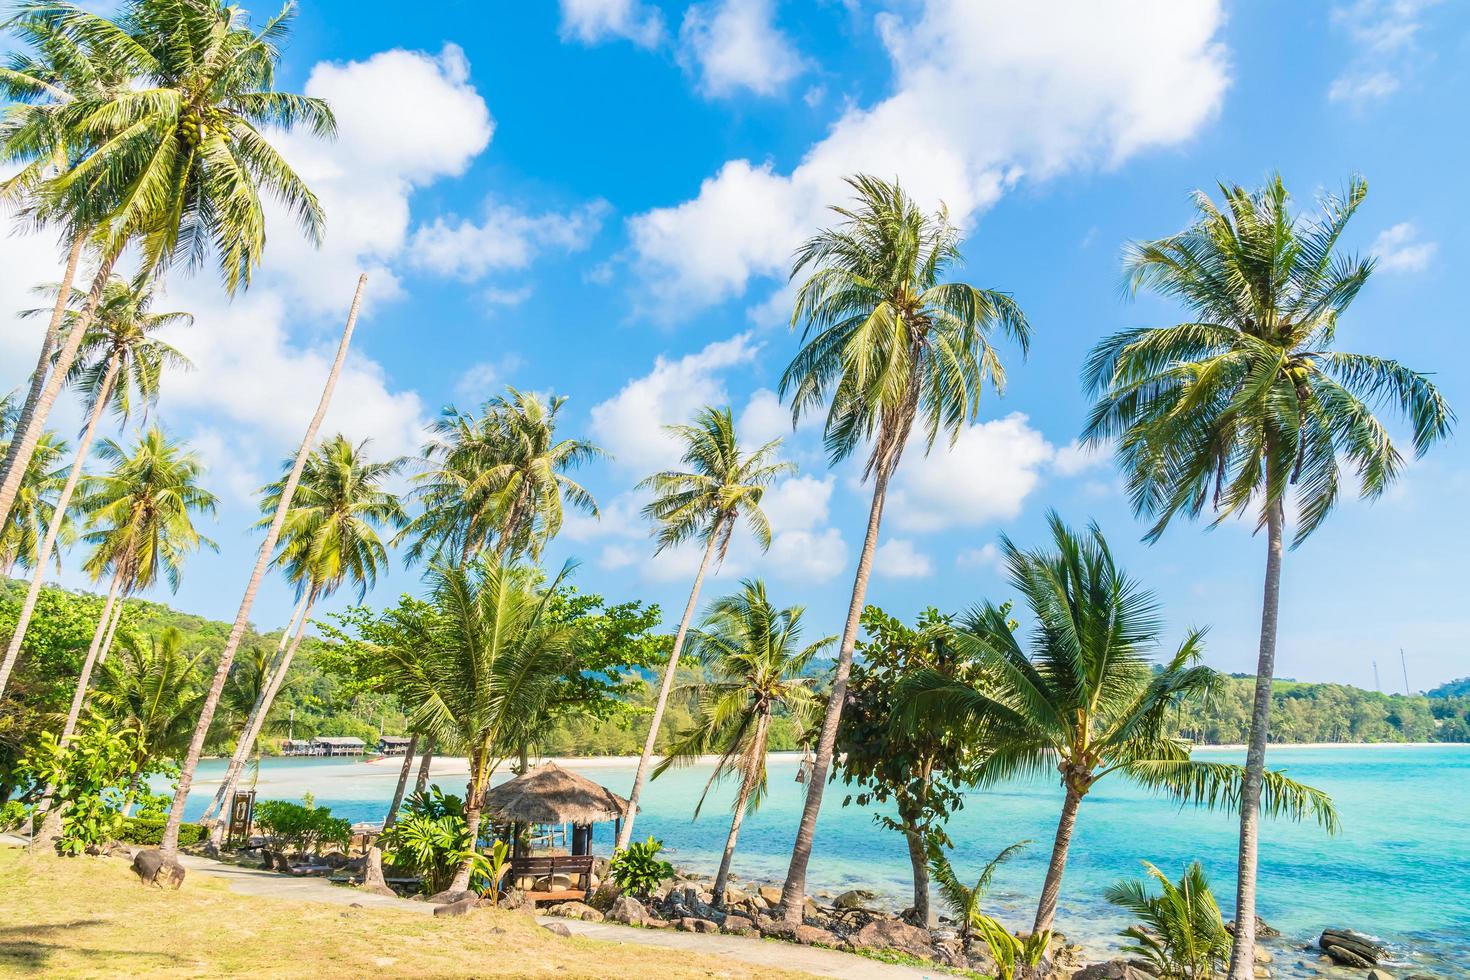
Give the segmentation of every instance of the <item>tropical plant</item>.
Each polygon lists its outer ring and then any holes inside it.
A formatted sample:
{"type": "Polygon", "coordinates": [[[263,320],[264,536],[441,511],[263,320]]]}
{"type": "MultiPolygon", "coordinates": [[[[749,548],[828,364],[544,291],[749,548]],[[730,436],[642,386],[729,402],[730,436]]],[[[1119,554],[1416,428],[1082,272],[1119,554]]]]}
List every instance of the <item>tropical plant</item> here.
{"type": "Polygon", "coordinates": [[[664,881],[674,876],[674,869],[672,864],[658,857],[663,847],[662,842],[651,836],[645,842],[632,842],[616,852],[609,865],[609,875],[620,892],[639,897],[646,897],[664,881]]]}
{"type": "Polygon", "coordinates": [[[795,471],[794,465],[776,460],[781,440],[771,441],[748,453],[742,452],[730,409],[706,407],[697,414],[692,424],[666,427],[684,446],[682,461],[689,469],[659,472],[642,481],[638,488],[652,490],[655,498],[643,508],[642,515],[656,524],[657,553],[695,538],[704,540],[704,552],[666,664],[629,798],[630,804],[615,845],[615,851],[627,847],[688,630],[706,574],[712,560],[717,566],[725,560],[737,521],[743,518],[763,550],[770,547],[771,531],[760,505],[767,487],[779,477],[795,471]]]}
{"type": "MultiPolygon", "coordinates": [[[[1190,743],[1176,735],[1170,721],[1179,706],[1208,696],[1219,686],[1219,675],[1201,663],[1203,632],[1193,629],[1162,666],[1152,662],[1162,625],[1157,598],[1120,568],[1096,524],[1079,534],[1049,512],[1051,547],[1023,551],[1007,538],[1002,539],[1010,584],[1023,596],[1035,620],[1029,657],[1015,635],[1007,610],[986,601],[971,610],[957,627],[952,642],[980,661],[984,677],[979,684],[958,684],[937,674],[921,675],[906,685],[913,717],[939,712],[970,732],[987,754],[978,772],[980,783],[1059,772],[1064,792],[1063,808],[1032,932],[1050,931],[1080,804],[1099,780],[1117,772],[1143,786],[1202,806],[1239,806],[1243,766],[1192,760],[1190,743]]],[[[1337,828],[1337,813],[1324,793],[1269,772],[1264,808],[1299,820],[1310,814],[1331,833],[1337,828]]]]}
{"type": "MultiPolygon", "coordinates": [[[[9,515],[0,525],[0,578],[8,577],[17,566],[39,572],[47,563],[40,546],[57,516],[57,500],[66,480],[64,468],[59,465],[67,453],[68,445],[53,432],[45,431],[39,438],[9,515]]],[[[55,538],[68,545],[74,537],[74,526],[70,509],[63,509],[55,538]]],[[[0,667],[0,691],[4,688],[13,659],[7,657],[6,666],[0,667]]],[[[10,643],[18,651],[23,640],[13,632],[10,643]]]]}
{"type": "Polygon", "coordinates": [[[597,504],[589,492],[565,473],[602,456],[602,450],[586,440],[556,438],[557,416],[568,399],[554,396],[548,399],[507,386],[506,394],[485,401],[479,418],[449,406],[431,427],[433,440],[424,447],[414,495],[424,510],[399,536],[415,539],[405,556],[411,562],[427,557],[433,561],[464,560],[490,545],[495,561],[525,556],[537,560],[546,542],[558,533],[563,522],[564,500],[583,512],[597,517],[597,504]]]}
{"type": "Polygon", "coordinates": [[[1014,934],[998,921],[988,916],[980,915],[977,920],[975,929],[986,943],[995,962],[997,980],[1010,980],[1019,975],[1035,976],[1035,971],[1050,946],[1051,933],[1047,931],[1027,934],[1023,937],[1014,934]]]}
{"type": "Polygon", "coordinates": [[[303,804],[282,800],[263,800],[255,805],[254,824],[267,838],[273,850],[294,850],[297,854],[318,853],[324,845],[336,845],[345,849],[351,838],[351,824],[346,818],[333,817],[329,808],[316,806],[308,798],[303,804]]]}
{"type": "Polygon", "coordinates": [[[49,732],[43,733],[37,752],[22,763],[23,775],[38,785],[50,787],[52,814],[60,814],[60,827],[55,846],[61,854],[80,855],[90,846],[100,845],[115,838],[122,825],[123,787],[129,784],[136,770],[138,735],[132,730],[115,730],[108,720],[93,714],[69,740],[49,732]]]}
{"type": "Polygon", "coordinates": [[[1121,934],[1132,941],[1123,950],[1142,957],[1152,964],[1156,975],[1167,980],[1212,980],[1229,955],[1231,940],[1200,862],[1191,862],[1176,885],[1152,863],[1143,861],[1148,876],[1160,885],[1160,894],[1153,894],[1146,880],[1127,880],[1116,883],[1105,891],[1105,900],[1138,916],[1143,923],[1129,926],[1121,934]]]}
{"type": "Polygon", "coordinates": [[[744,816],[758,808],[767,790],[767,760],[772,719],[779,710],[792,718],[799,729],[808,727],[815,705],[811,678],[802,676],[818,653],[836,641],[832,636],[801,646],[803,607],[776,608],[768,599],[763,581],[745,580],[740,592],[717,599],[694,638],[695,652],[711,678],[696,687],[700,713],[693,727],[682,734],[654,771],[655,779],[672,765],[688,763],[715,752],[720,756],[695,807],[696,819],[712,786],[730,776],[738,781],[730,829],[713,887],[715,901],[723,906],[732,860],[744,816]]]}
{"type": "Polygon", "coordinates": [[[483,891],[499,881],[505,862],[503,841],[488,856],[479,852],[468,831],[463,801],[457,796],[445,794],[436,785],[427,791],[413,793],[405,803],[401,817],[378,839],[387,860],[398,868],[419,876],[423,894],[435,894],[449,887],[460,867],[468,860],[471,864],[470,884],[476,891],[483,891]]]}
{"type": "Polygon", "coordinates": [[[1450,433],[1455,415],[1429,378],[1387,358],[1333,350],[1339,320],[1371,276],[1374,260],[1339,253],[1340,238],[1368,191],[1364,180],[1352,178],[1345,198],[1324,197],[1319,217],[1296,214],[1279,174],[1257,191],[1221,184],[1222,207],[1200,191],[1192,197],[1199,217],[1176,236],[1129,245],[1125,281],[1132,292],[1145,288],[1183,303],[1190,320],[1171,327],[1130,329],[1105,338],[1091,351],[1083,378],[1097,398],[1083,437],[1090,446],[1113,442],[1136,512],[1156,519],[1148,537],[1156,541],[1178,513],[1196,517],[1209,508],[1217,524],[1234,515],[1249,515],[1266,533],[1266,571],[1254,707],[1240,820],[1236,934],[1229,973],[1234,980],[1249,980],[1253,967],[1258,798],[1268,790],[1264,776],[1271,684],[1274,672],[1286,503],[1292,497],[1297,520],[1292,546],[1300,545],[1322,523],[1340,498],[1343,463],[1352,469],[1361,497],[1378,498],[1403,468],[1401,453],[1373,411],[1389,407],[1408,417],[1416,456],[1450,433]]]}
{"type": "Polygon", "coordinates": [[[798,249],[791,279],[811,270],[797,291],[791,325],[803,324],[803,346],[784,373],[778,390],[792,399],[793,421],[829,402],[823,434],[829,459],[834,465],[871,443],[863,478],[873,480],[872,502],[838,654],[831,695],[817,741],[815,758],[781,903],[787,920],[799,923],[817,819],[829,773],[888,487],[916,422],[922,425],[927,450],[944,434],[952,444],[966,424],[977,419],[985,385],[1002,388],[1006,374],[990,339],[997,328],[1026,351],[1031,332],[1025,316],[1009,295],[946,279],[960,257],[960,238],[945,209],[928,215],[898,186],[866,175],[847,178],[858,199],[851,208],[833,207],[840,226],[822,230],[798,249]]]}
{"type": "Polygon", "coordinates": [[[969,951],[973,935],[980,930],[988,918],[981,909],[981,902],[990,887],[998,867],[1032,842],[1025,840],[1009,845],[997,854],[984,868],[972,886],[965,885],[959,878],[943,849],[942,841],[937,834],[931,834],[924,843],[931,874],[945,903],[959,927],[959,936],[965,950],[969,951]]]}

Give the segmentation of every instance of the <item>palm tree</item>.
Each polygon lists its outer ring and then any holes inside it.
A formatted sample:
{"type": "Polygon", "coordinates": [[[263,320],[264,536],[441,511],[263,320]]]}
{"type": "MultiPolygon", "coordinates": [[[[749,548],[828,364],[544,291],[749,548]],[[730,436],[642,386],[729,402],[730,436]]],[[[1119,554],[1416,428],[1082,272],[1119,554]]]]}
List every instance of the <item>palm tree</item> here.
{"type": "Polygon", "coordinates": [[[770,547],[770,527],[760,505],[767,487],[780,476],[796,471],[792,464],[775,460],[782,440],[773,440],[748,453],[742,453],[730,410],[706,407],[697,414],[692,424],[667,427],[685,445],[682,460],[689,469],[657,473],[640,482],[639,489],[651,489],[655,496],[641,514],[657,524],[658,553],[695,538],[704,540],[704,552],[665,669],[629,799],[629,808],[616,842],[616,851],[627,847],[684,642],[710,561],[718,565],[725,559],[737,521],[743,517],[763,551],[770,547]]]}
{"type": "Polygon", "coordinates": [[[858,175],[847,180],[857,195],[855,207],[833,207],[842,223],[818,233],[798,250],[791,277],[812,270],[797,292],[791,326],[804,323],[803,346],[781,377],[780,392],[791,395],[794,420],[830,400],[824,431],[829,460],[835,464],[870,442],[872,446],[863,477],[873,479],[872,503],[838,656],[832,693],[822,725],[782,899],[785,918],[799,923],[804,900],[806,872],[833,751],[888,487],[916,422],[921,422],[930,449],[943,433],[953,442],[966,424],[977,419],[985,383],[1003,388],[1005,372],[990,339],[997,327],[1026,351],[1031,331],[1024,315],[1007,294],[946,279],[959,257],[959,236],[944,209],[928,215],[895,183],[858,175]]]}
{"type": "MultiPolygon", "coordinates": [[[[41,556],[40,540],[47,536],[52,522],[58,513],[55,505],[65,481],[64,471],[59,464],[66,457],[68,445],[53,432],[47,430],[39,438],[8,519],[0,527],[0,577],[8,577],[17,566],[39,572],[45,563],[41,556]]],[[[64,543],[74,535],[69,512],[61,511],[57,535],[64,543]]],[[[5,665],[0,665],[0,693],[4,690],[9,671],[5,665]]]]}
{"type": "Polygon", "coordinates": [[[492,553],[497,560],[525,555],[536,560],[547,541],[561,529],[564,499],[583,512],[598,516],[597,504],[589,492],[564,472],[603,456],[602,450],[587,441],[555,438],[557,416],[567,398],[555,396],[544,402],[539,395],[507,387],[507,394],[485,402],[479,417],[448,407],[431,427],[434,438],[423,450],[424,473],[417,475],[414,496],[424,504],[424,511],[399,535],[416,539],[405,556],[412,562],[428,556],[432,561],[462,560],[478,553],[493,540],[492,553]]]}
{"type": "MultiPolygon", "coordinates": [[[[1154,790],[1205,805],[1239,805],[1242,766],[1192,761],[1189,742],[1173,734],[1172,717],[1179,708],[1218,692],[1220,676],[1200,663],[1203,633],[1194,629],[1162,666],[1149,659],[1158,644],[1161,622],[1157,598],[1119,568],[1100,530],[1092,524],[1084,535],[1075,532],[1050,512],[1052,548],[1023,551],[1007,538],[1002,538],[1010,582],[1027,603],[1035,620],[1030,657],[1021,647],[1005,609],[987,601],[966,614],[953,639],[957,647],[977,659],[990,678],[977,685],[959,684],[937,675],[919,675],[905,693],[919,711],[945,716],[972,732],[988,753],[978,772],[981,783],[1060,772],[1064,802],[1033,928],[1038,934],[1051,929],[1080,804],[1098,781],[1115,772],[1154,790]]],[[[1336,831],[1336,812],[1325,794],[1268,772],[1265,808],[1300,819],[1310,812],[1329,832],[1336,831]]]]}
{"type": "Polygon", "coordinates": [[[468,889],[479,832],[483,797],[496,766],[525,743],[562,675],[574,664],[575,638],[572,631],[546,612],[565,571],[547,588],[538,588],[532,570],[475,560],[456,566],[433,565],[428,575],[430,612],[420,622],[422,641],[409,648],[384,647],[383,656],[392,687],[410,710],[410,728],[464,747],[470,762],[464,810],[470,847],[449,889],[468,889]]]}
{"type": "Polygon", "coordinates": [[[959,926],[959,934],[964,950],[968,953],[974,933],[983,929],[987,917],[981,908],[981,901],[988,892],[998,867],[1030,844],[1029,839],[1009,845],[1001,851],[983,868],[974,885],[966,885],[960,881],[941,845],[937,835],[931,835],[925,843],[931,873],[952,916],[959,926]]]}
{"type": "Polygon", "coordinates": [[[143,639],[130,633],[123,636],[120,655],[101,663],[101,677],[94,696],[94,704],[113,721],[138,734],[132,777],[125,795],[123,815],[129,815],[147,762],[176,756],[186,749],[202,694],[198,669],[203,650],[190,657],[183,650],[184,635],[176,628],[168,627],[160,635],[143,639]]]}
{"type": "Polygon", "coordinates": [[[1103,896],[1109,903],[1130,911],[1143,921],[1124,930],[1123,935],[1132,941],[1123,951],[1141,956],[1152,964],[1155,975],[1168,980],[1213,980],[1217,968],[1228,958],[1231,940],[1203,869],[1198,861],[1190,863],[1177,885],[1151,863],[1144,861],[1148,876],[1161,885],[1161,894],[1151,894],[1146,881],[1130,880],[1119,882],[1107,889],[1103,896]]]}
{"type": "MultiPolygon", "coordinates": [[[[86,297],[75,291],[64,322],[69,330],[82,330],[84,335],[78,360],[72,365],[72,381],[84,396],[88,414],[72,467],[57,497],[53,513],[39,551],[39,558],[0,670],[0,694],[24,640],[43,582],[43,567],[50,558],[58,538],[49,528],[64,528],[63,516],[69,509],[102,414],[109,405],[123,423],[130,418],[136,401],[145,409],[157,400],[162,369],[166,366],[189,367],[189,361],[173,347],[150,335],[166,327],[193,322],[189,313],[152,313],[153,287],[140,279],[129,282],[114,277],[106,285],[101,302],[88,320],[76,308],[85,306],[86,297]]],[[[45,311],[29,310],[21,315],[35,315],[45,311]]]]}
{"type": "MultiPolygon", "coordinates": [[[[216,795],[216,803],[223,808],[230,799],[264,721],[302,641],[315,603],[351,582],[362,600],[388,562],[387,550],[379,537],[380,529],[401,527],[407,522],[397,495],[382,488],[402,467],[402,459],[377,462],[368,459],[366,441],[355,446],[342,434],[325,441],[308,457],[282,529],[277,560],[304,603],[294,631],[238,740],[225,776],[216,795]]],[[[285,476],[264,489],[261,526],[267,526],[280,505],[285,486],[285,476]]],[[[212,826],[211,837],[217,847],[225,826],[221,820],[212,826]]],[[[282,471],[290,473],[293,461],[286,460],[282,471]]]]}
{"type": "Polygon", "coordinates": [[[696,655],[712,674],[710,681],[696,686],[701,711],[694,727],[680,734],[673,748],[654,771],[655,779],[671,765],[693,761],[708,753],[721,755],[695,808],[696,819],[710,788],[729,775],[739,780],[730,829],[714,887],[715,901],[723,906],[732,858],[745,814],[758,808],[767,790],[767,757],[771,722],[778,709],[787,713],[800,731],[808,725],[815,704],[811,678],[802,676],[816,655],[836,641],[832,635],[800,648],[803,610],[799,605],[778,610],[767,599],[764,582],[745,580],[740,592],[717,600],[694,638],[696,655]]]}
{"type": "Polygon", "coordinates": [[[1230,970],[1232,980],[1249,980],[1253,966],[1258,799],[1262,791],[1275,655],[1287,497],[1294,494],[1298,521],[1292,547],[1305,541],[1339,500],[1342,463],[1353,468],[1361,497],[1374,500],[1396,479],[1403,457],[1373,410],[1391,406],[1409,419],[1416,456],[1450,433],[1455,414],[1427,377],[1386,358],[1332,350],[1339,319],[1368,280],[1374,261],[1338,253],[1340,236],[1367,193],[1366,182],[1354,177],[1345,198],[1326,197],[1316,218],[1296,215],[1279,175],[1257,191],[1221,184],[1222,208],[1201,191],[1193,195],[1198,217],[1189,228],[1169,238],[1130,245],[1125,256],[1130,290],[1146,288],[1183,302],[1191,319],[1175,326],[1126,330],[1100,341],[1087,362],[1084,381],[1097,398],[1084,435],[1090,445],[1113,441],[1137,513],[1157,519],[1147,537],[1156,541],[1179,512],[1197,518],[1208,506],[1217,525],[1233,515],[1250,515],[1266,532],[1266,567],[1256,687],[1241,816],[1235,937],[1230,970]]]}

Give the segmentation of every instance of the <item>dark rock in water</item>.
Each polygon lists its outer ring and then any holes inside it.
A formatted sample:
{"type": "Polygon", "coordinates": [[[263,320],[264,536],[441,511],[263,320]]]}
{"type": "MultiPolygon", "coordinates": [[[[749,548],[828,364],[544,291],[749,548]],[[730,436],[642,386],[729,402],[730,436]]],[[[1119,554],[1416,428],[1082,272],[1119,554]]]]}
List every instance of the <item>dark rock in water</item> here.
{"type": "MultiPolygon", "coordinates": [[[[1281,935],[1280,931],[1272,927],[1257,915],[1255,935],[1258,939],[1263,938],[1279,938],[1281,935]]],[[[1231,920],[1225,924],[1226,931],[1233,935],[1235,930],[1235,921],[1231,920]]]]}
{"type": "Polygon", "coordinates": [[[1153,980],[1153,975],[1140,970],[1128,961],[1116,959],[1083,968],[1073,973],[1070,980],[1153,980]]]}
{"type": "Polygon", "coordinates": [[[1387,955],[1387,949],[1368,936],[1348,929],[1328,929],[1323,931],[1318,942],[1319,948],[1335,961],[1343,965],[1366,968],[1374,966],[1387,955]]]}
{"type": "Polygon", "coordinates": [[[133,858],[132,869],[138,876],[142,884],[163,887],[169,883],[176,889],[180,887],[186,874],[185,868],[172,855],[168,855],[157,849],[140,850],[133,858]]]}
{"type": "Polygon", "coordinates": [[[542,924],[542,928],[555,935],[565,938],[571,938],[571,932],[565,924],[559,922],[542,924]]]}
{"type": "Polygon", "coordinates": [[[854,889],[842,893],[834,899],[833,906],[838,909],[871,909],[877,900],[876,893],[862,889],[854,889]]]}

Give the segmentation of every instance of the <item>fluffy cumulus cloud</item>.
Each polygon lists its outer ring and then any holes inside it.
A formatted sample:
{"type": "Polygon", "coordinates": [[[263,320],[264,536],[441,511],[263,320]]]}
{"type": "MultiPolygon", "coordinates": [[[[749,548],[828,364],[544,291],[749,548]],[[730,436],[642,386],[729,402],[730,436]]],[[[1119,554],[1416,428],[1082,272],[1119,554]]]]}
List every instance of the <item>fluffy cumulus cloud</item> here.
{"type": "Polygon", "coordinates": [[[1059,5],[1016,4],[997,0],[925,0],[910,18],[881,14],[877,23],[894,68],[893,94],[875,104],[849,108],[788,174],[765,162],[730,160],[703,183],[694,199],[632,217],[629,228],[635,262],[661,308],[691,310],[742,294],[753,278],[783,273],[795,244],[825,220],[823,208],[843,195],[842,176],[858,171],[901,176],[909,190],[928,204],[943,199],[959,221],[967,221],[1024,176],[1040,179],[1078,168],[1116,165],[1141,151],[1186,140],[1217,113],[1229,80],[1226,53],[1218,37],[1224,18],[1218,0],[1069,0],[1059,5]]]}
{"type": "Polygon", "coordinates": [[[713,0],[692,5],[686,12],[680,33],[682,48],[680,61],[698,76],[700,90],[710,97],[727,97],[743,90],[766,96],[778,93],[804,69],[804,60],[787,37],[775,25],[773,0],[713,0]]]}
{"type": "Polygon", "coordinates": [[[561,0],[561,35],[563,39],[591,45],[612,39],[624,39],[642,47],[652,47],[658,44],[664,33],[663,16],[656,7],[636,0],[561,0]]]}
{"type": "Polygon", "coordinates": [[[1348,38],[1355,52],[1343,72],[1334,78],[1328,89],[1329,100],[1360,107],[1383,100],[1401,89],[1421,56],[1418,39],[1423,29],[1423,17],[1426,10],[1438,4],[1439,0],[1354,0],[1333,8],[1331,20],[1334,26],[1348,38]]]}
{"type": "Polygon", "coordinates": [[[612,454],[618,465],[639,475],[674,465],[680,454],[678,441],[664,426],[688,422],[702,406],[728,404],[729,396],[724,379],[724,371],[752,362],[759,347],[747,332],[725,340],[712,343],[695,353],[674,359],[658,356],[650,373],[630,380],[616,395],[592,407],[590,414],[594,440],[612,454]]]}
{"type": "MultiPolygon", "coordinates": [[[[540,252],[550,249],[572,252],[586,248],[601,227],[608,205],[601,200],[564,213],[552,212],[532,215],[503,204],[487,202],[483,221],[479,223],[463,218],[438,216],[431,223],[418,227],[412,236],[409,252],[412,263],[417,267],[466,281],[476,280],[493,271],[525,269],[540,252]]],[[[496,295],[516,296],[515,290],[496,290],[496,295]]]]}
{"type": "Polygon", "coordinates": [[[1437,251],[1437,242],[1422,240],[1417,229],[1412,223],[1402,222],[1384,230],[1375,239],[1369,250],[1376,257],[1378,269],[1389,272],[1418,272],[1426,268],[1437,251]]]}
{"type": "Polygon", "coordinates": [[[881,543],[874,553],[873,572],[876,576],[886,578],[923,578],[934,574],[934,565],[932,559],[926,554],[920,551],[910,539],[894,538],[881,543]]]}
{"type": "Polygon", "coordinates": [[[978,547],[963,549],[956,554],[955,561],[956,567],[962,569],[1001,568],[1001,557],[999,549],[994,543],[986,543],[978,547]]]}

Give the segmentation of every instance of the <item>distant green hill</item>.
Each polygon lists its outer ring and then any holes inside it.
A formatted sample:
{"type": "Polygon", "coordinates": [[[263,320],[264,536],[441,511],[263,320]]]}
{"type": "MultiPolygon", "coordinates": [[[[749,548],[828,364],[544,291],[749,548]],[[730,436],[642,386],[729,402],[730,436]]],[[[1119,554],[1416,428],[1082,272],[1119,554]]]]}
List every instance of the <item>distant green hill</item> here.
{"type": "Polygon", "coordinates": [[[1470,677],[1464,677],[1441,685],[1427,692],[1427,696],[1431,698],[1461,698],[1470,697],[1470,677]]]}

